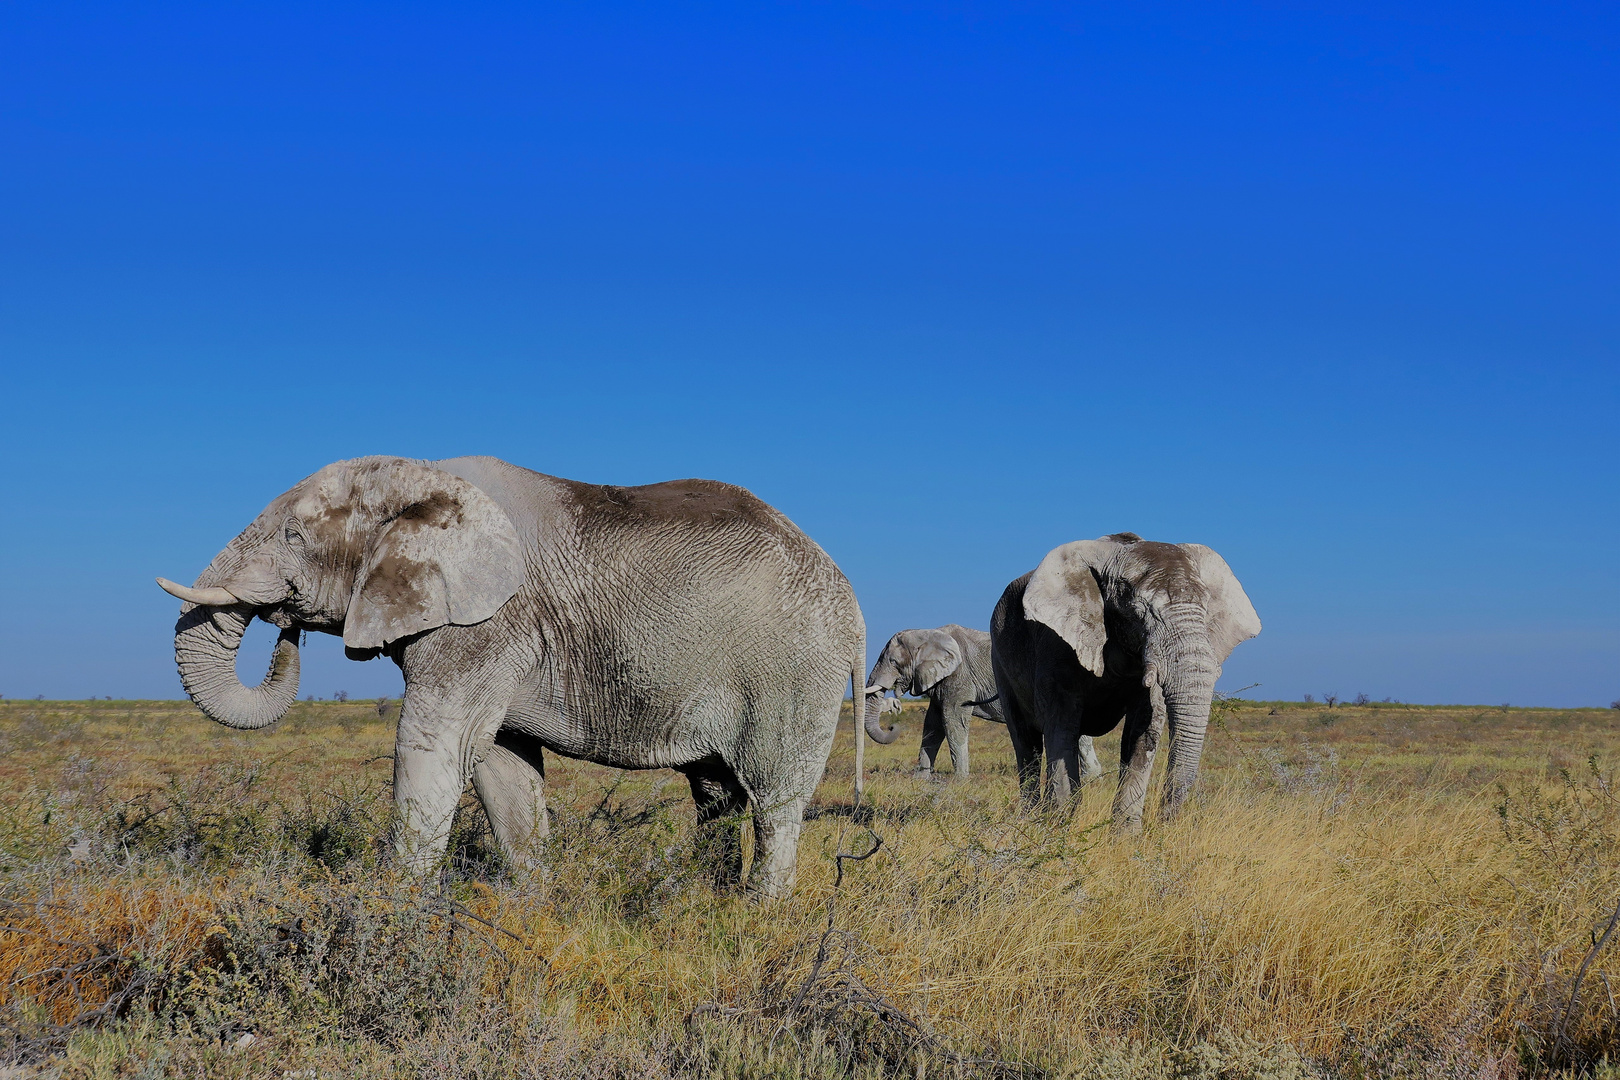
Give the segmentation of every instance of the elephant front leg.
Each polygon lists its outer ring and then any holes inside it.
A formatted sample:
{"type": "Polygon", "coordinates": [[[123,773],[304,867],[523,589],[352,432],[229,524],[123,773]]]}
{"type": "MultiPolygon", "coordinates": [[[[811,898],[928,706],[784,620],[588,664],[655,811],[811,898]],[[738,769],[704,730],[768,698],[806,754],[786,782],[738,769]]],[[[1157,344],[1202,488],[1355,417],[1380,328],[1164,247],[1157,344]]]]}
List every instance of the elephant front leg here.
{"type": "Polygon", "coordinates": [[[1116,832],[1135,833],[1141,831],[1144,800],[1150,779],[1155,752],[1164,730],[1166,713],[1162,693],[1154,682],[1128,707],[1122,734],[1119,785],[1113,804],[1113,827],[1116,832]]]}
{"type": "Polygon", "coordinates": [[[1046,761],[1045,796],[1059,805],[1068,803],[1080,785],[1079,758],[1079,740],[1085,712],[1085,702],[1079,695],[1059,687],[1043,686],[1037,692],[1035,707],[1037,714],[1043,718],[1042,735],[1046,761]]]}
{"type": "Polygon", "coordinates": [[[1046,789],[1048,798],[1058,805],[1066,804],[1078,789],[1080,784],[1078,744],[1078,735],[1065,727],[1047,730],[1044,738],[1047,778],[1046,789]]]}
{"type": "Polygon", "coordinates": [[[970,775],[969,720],[972,714],[970,708],[954,702],[947,704],[943,711],[943,722],[944,734],[950,749],[956,779],[965,779],[970,775]]]}
{"type": "Polygon", "coordinates": [[[1041,750],[1039,733],[1027,724],[1023,710],[1002,691],[1002,710],[1005,724],[1013,749],[1021,799],[1025,806],[1032,806],[1038,801],[1040,790],[1040,772],[1041,750]]]}
{"type": "Polygon", "coordinates": [[[503,717],[506,707],[467,702],[458,695],[407,688],[398,731],[394,765],[395,822],[392,829],[394,854],[400,865],[413,873],[423,873],[433,868],[445,851],[454,811],[478,759],[479,750],[490,751],[490,735],[503,717]]]}
{"type": "Polygon", "coordinates": [[[531,868],[537,865],[544,841],[549,833],[549,820],[546,812],[542,748],[537,740],[512,730],[497,733],[494,746],[472,770],[472,782],[489,820],[498,845],[506,859],[514,865],[531,868]]]}
{"type": "Polygon", "coordinates": [[[945,741],[946,733],[942,708],[937,698],[931,698],[925,714],[917,767],[918,773],[931,774],[935,770],[939,749],[945,741]]]}

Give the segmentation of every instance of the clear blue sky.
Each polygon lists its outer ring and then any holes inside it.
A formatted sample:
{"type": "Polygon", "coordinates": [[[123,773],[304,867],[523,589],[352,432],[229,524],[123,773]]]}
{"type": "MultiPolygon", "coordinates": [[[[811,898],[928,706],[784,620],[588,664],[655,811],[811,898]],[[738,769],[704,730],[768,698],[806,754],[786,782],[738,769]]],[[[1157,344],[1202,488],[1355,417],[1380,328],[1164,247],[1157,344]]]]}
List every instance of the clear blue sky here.
{"type": "MultiPolygon", "coordinates": [[[[1001,588],[1058,543],[1118,530],[1215,546],[1246,584],[1266,631],[1233,653],[1223,686],[1261,682],[1260,696],[1363,692],[1415,701],[1600,705],[1620,697],[1620,16],[1615,4],[621,5],[83,5],[8,3],[0,14],[0,495],[0,695],[178,697],[170,640],[177,605],[151,583],[155,573],[189,581],[271,498],[328,461],[376,452],[429,458],[484,453],[566,477],[625,485],[695,475],[741,483],[783,510],[831,553],[856,585],[876,648],[895,629],[954,621],[983,627],[1001,588]]],[[[347,663],[335,639],[310,640],[304,692],[397,693],[391,665],[347,663]]],[[[256,680],[269,650],[261,634],[243,668],[256,680]]]]}

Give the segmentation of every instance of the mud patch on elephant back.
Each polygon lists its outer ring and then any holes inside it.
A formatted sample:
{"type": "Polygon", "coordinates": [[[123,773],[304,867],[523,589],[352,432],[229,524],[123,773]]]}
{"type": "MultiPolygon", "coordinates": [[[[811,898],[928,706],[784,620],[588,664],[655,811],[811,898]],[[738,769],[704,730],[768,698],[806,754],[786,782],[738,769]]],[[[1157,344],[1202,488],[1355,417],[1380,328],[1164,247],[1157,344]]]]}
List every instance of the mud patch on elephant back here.
{"type": "Polygon", "coordinates": [[[633,487],[588,484],[572,481],[563,481],[575,497],[582,519],[593,519],[613,527],[635,527],[667,523],[710,529],[738,523],[782,533],[784,522],[770,507],[744,489],[715,481],[699,479],[684,479],[633,487]]]}

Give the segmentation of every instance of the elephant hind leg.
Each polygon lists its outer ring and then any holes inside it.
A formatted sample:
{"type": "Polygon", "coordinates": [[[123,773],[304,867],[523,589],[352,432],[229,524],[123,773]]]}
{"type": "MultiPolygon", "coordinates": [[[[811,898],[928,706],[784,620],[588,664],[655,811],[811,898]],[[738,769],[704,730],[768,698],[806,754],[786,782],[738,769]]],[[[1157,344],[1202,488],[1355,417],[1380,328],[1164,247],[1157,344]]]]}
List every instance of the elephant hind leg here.
{"type": "Polygon", "coordinates": [[[546,812],[542,748],[538,741],[519,732],[504,730],[496,734],[494,747],[473,769],[472,781],[503,855],[513,864],[531,868],[537,864],[543,842],[549,833],[549,820],[546,812]]]}
{"type": "Polygon", "coordinates": [[[747,879],[747,894],[756,899],[775,899],[789,896],[793,886],[803,815],[824,775],[827,759],[839,725],[840,707],[849,675],[846,667],[841,672],[817,674],[814,680],[760,694],[745,730],[747,736],[731,759],[738,783],[747,791],[752,815],[755,842],[747,879]]]}
{"type": "Polygon", "coordinates": [[[1101,776],[1105,772],[1096,752],[1093,739],[1088,736],[1082,736],[1078,741],[1078,751],[1081,769],[1081,777],[1082,781],[1088,782],[1101,776]]]}
{"type": "Polygon", "coordinates": [[[731,888],[741,883],[743,866],[740,817],[747,809],[747,793],[729,768],[717,761],[707,761],[683,770],[687,776],[697,809],[699,827],[695,854],[700,864],[712,866],[714,883],[717,888],[731,888]]]}
{"type": "Polygon", "coordinates": [[[803,811],[809,795],[759,798],[754,805],[754,853],[749,872],[748,893],[764,899],[784,898],[790,894],[794,883],[798,842],[802,826],[803,811]]]}
{"type": "Polygon", "coordinates": [[[945,707],[942,727],[951,752],[955,779],[962,779],[970,776],[969,723],[972,712],[958,703],[952,702],[945,707]]]}

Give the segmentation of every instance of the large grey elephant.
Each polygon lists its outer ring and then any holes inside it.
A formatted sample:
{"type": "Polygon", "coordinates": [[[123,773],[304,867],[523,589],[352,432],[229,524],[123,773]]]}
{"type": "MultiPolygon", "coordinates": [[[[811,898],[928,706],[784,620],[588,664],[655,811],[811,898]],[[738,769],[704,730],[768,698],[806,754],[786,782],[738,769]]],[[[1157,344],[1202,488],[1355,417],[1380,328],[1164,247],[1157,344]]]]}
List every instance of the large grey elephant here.
{"type": "Polygon", "coordinates": [[[1107,733],[1124,720],[1119,784],[1112,809],[1116,829],[1138,830],[1155,749],[1167,725],[1172,741],[1162,812],[1168,818],[1186,799],[1196,778],[1216,684],[1225,660],[1236,645],[1260,633],[1260,619],[1224,559],[1204,545],[1149,542],[1129,532],[1065,544],[1048,553],[1036,570],[1009,584],[992,614],[992,662],[1025,798],[1039,798],[1041,755],[1046,755],[1046,795],[1066,800],[1079,779],[1077,740],[1107,733]]]}
{"type": "Polygon", "coordinates": [[[823,773],[846,685],[863,686],[864,624],[851,586],[829,557],[787,518],[743,489],[713,481],[683,480],[638,487],[600,486],[546,476],[486,456],[427,462],[371,456],[329,465],[284,493],[223,550],[190,588],[158,580],[185,603],[176,630],[176,656],[184,687],[205,714],[232,728],[260,728],[279,720],[297,695],[299,631],[339,634],[353,660],[384,655],[400,666],[406,683],[395,754],[396,856],[413,869],[430,867],[444,850],[453,811],[470,777],[504,852],[528,862],[547,831],[543,786],[543,750],[619,768],[674,768],[687,775],[702,822],[726,824],[705,841],[719,846],[717,879],[740,881],[743,849],[735,817],[751,804],[755,841],[749,891],[774,897],[791,889],[803,810],[823,773]],[[233,667],[245,629],[255,615],[282,629],[268,676],[259,687],[243,686],[233,667]]]}
{"type": "MultiPolygon", "coordinates": [[[[971,716],[1004,724],[991,663],[991,641],[989,633],[951,623],[938,628],[901,630],[890,638],[867,677],[864,728],[869,737],[881,744],[891,744],[898,736],[898,727],[883,728],[880,717],[887,711],[898,711],[899,694],[928,697],[918,761],[918,772],[932,774],[942,742],[948,744],[957,779],[970,775],[969,724],[971,716]],[[884,698],[892,690],[895,698],[884,698]]],[[[1080,751],[1086,777],[1095,776],[1102,772],[1090,739],[1082,737],[1080,751]]]]}

